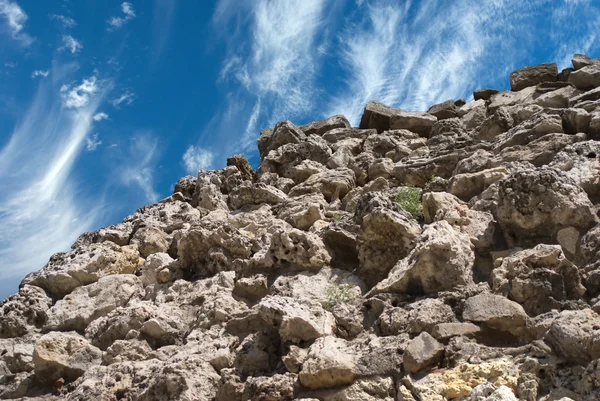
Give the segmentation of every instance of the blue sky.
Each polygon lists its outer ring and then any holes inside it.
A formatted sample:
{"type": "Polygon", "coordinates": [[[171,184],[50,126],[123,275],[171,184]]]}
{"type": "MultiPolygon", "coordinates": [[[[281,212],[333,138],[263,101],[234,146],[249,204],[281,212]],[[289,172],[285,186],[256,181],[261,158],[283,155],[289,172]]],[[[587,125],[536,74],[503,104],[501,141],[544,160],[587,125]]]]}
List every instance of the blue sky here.
{"type": "Polygon", "coordinates": [[[457,0],[452,2],[371,0],[237,0],[203,1],[150,0],[125,2],[108,0],[0,0],[0,298],[13,291],[26,273],[42,268],[52,253],[67,249],[80,233],[117,222],[137,208],[169,195],[176,180],[201,168],[223,168],[227,156],[244,152],[255,166],[257,162],[256,140],[260,129],[286,118],[298,124],[340,113],[356,125],[366,102],[372,99],[409,110],[426,110],[431,104],[451,98],[469,98],[473,90],[481,87],[508,88],[509,71],[524,65],[556,61],[561,69],[568,66],[573,52],[599,55],[600,7],[594,0],[457,0]]]}

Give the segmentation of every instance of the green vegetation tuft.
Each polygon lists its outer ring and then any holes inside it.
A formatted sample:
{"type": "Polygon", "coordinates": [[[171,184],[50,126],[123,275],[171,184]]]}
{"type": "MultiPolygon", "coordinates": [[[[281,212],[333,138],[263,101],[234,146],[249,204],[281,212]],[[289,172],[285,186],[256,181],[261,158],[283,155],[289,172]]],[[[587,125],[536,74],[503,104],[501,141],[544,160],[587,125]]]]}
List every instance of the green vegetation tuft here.
{"type": "Polygon", "coordinates": [[[401,187],[396,197],[396,203],[403,209],[411,214],[414,218],[418,218],[422,216],[421,190],[417,188],[406,186],[408,187],[401,187]]]}
{"type": "Polygon", "coordinates": [[[326,300],[322,301],[322,305],[324,309],[331,311],[337,304],[344,303],[352,303],[356,300],[357,296],[354,290],[354,286],[347,283],[341,284],[333,284],[328,287],[326,291],[326,300]]]}

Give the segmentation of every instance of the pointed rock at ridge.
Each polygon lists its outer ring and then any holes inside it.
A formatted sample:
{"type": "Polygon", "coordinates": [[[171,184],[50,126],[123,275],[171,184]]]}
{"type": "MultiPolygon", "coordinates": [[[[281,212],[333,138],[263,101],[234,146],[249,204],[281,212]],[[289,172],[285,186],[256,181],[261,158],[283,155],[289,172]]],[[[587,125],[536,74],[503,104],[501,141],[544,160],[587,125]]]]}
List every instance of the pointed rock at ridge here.
{"type": "Polygon", "coordinates": [[[558,72],[556,63],[550,63],[546,64],[542,64],[534,66],[527,66],[512,72],[510,75],[510,85],[512,91],[519,91],[527,87],[533,86],[543,82],[552,82],[557,81],[558,72]]]}
{"type": "Polygon", "coordinates": [[[336,115],[327,119],[313,122],[299,127],[306,135],[313,135],[323,136],[325,133],[334,129],[349,129],[352,127],[344,115],[336,115]]]}

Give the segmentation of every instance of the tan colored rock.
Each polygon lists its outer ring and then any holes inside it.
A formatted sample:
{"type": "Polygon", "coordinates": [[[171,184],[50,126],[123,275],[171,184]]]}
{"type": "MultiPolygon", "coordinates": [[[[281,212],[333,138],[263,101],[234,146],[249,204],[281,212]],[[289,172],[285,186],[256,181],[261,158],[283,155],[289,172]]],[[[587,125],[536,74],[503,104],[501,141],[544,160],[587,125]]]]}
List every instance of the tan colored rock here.
{"type": "Polygon", "coordinates": [[[56,298],[61,298],[68,294],[78,287],[94,283],[102,277],[117,274],[133,274],[143,262],[135,245],[121,247],[111,242],[104,242],[100,244],[94,244],[84,247],[80,247],[72,251],[53,255],[47,265],[40,271],[30,274],[23,280],[23,284],[35,285],[42,288],[56,298]]]}
{"type": "Polygon", "coordinates": [[[296,197],[288,198],[282,205],[278,213],[278,218],[288,222],[294,227],[305,231],[309,229],[316,221],[324,219],[324,212],[328,204],[321,193],[312,193],[296,197]]]}
{"type": "Polygon", "coordinates": [[[259,313],[265,322],[278,330],[283,341],[290,341],[294,342],[309,341],[325,336],[332,335],[335,327],[335,318],[331,313],[323,309],[319,304],[280,296],[272,296],[262,300],[258,306],[259,313]]]}
{"type": "Polygon", "coordinates": [[[336,199],[341,199],[351,190],[355,187],[355,180],[354,172],[347,168],[337,168],[339,169],[313,174],[303,182],[292,189],[289,194],[291,197],[314,192],[318,192],[322,193],[327,201],[330,202],[336,199]]]}
{"type": "Polygon", "coordinates": [[[338,390],[329,391],[323,395],[323,401],[394,401],[394,382],[392,378],[386,377],[374,377],[368,378],[360,379],[348,387],[344,387],[338,390]]]}
{"type": "Polygon", "coordinates": [[[277,188],[261,183],[256,183],[249,185],[241,185],[234,188],[229,194],[228,200],[230,205],[233,210],[239,209],[247,205],[251,205],[270,204],[274,205],[284,202],[287,198],[286,194],[277,188]]]}
{"type": "Polygon", "coordinates": [[[563,357],[572,362],[580,363],[594,360],[600,357],[600,342],[599,338],[600,330],[600,316],[595,312],[590,309],[573,311],[562,311],[558,317],[552,323],[550,329],[547,334],[547,338],[550,342],[555,350],[563,357]]]}
{"type": "Polygon", "coordinates": [[[453,323],[440,323],[434,326],[431,334],[435,338],[440,341],[445,341],[453,337],[457,336],[461,336],[472,337],[480,332],[480,328],[474,324],[468,323],[455,322],[453,323]]]}
{"type": "Polygon", "coordinates": [[[399,261],[390,272],[388,278],[376,285],[366,296],[371,296],[375,294],[387,292],[417,294],[428,294],[452,289],[458,286],[473,284],[472,268],[474,261],[474,254],[468,236],[454,229],[445,221],[439,221],[426,226],[417,245],[406,258],[399,261]]]}
{"type": "Polygon", "coordinates": [[[467,173],[454,175],[449,182],[448,192],[456,196],[463,201],[467,201],[483,192],[487,187],[497,181],[509,175],[509,171],[504,167],[499,167],[472,173],[467,173]]]}
{"type": "Polygon", "coordinates": [[[568,300],[577,301],[585,294],[585,287],[583,287],[577,266],[569,261],[562,252],[560,246],[541,244],[532,249],[517,252],[503,259],[501,266],[493,270],[491,279],[493,291],[501,294],[521,304],[529,315],[534,316],[556,309],[562,309],[574,304],[568,300]]]}
{"type": "Polygon", "coordinates": [[[498,182],[498,198],[497,217],[509,246],[530,246],[539,243],[557,243],[556,235],[562,229],[568,227],[574,227],[581,230],[591,227],[596,219],[592,205],[586,193],[571,179],[554,169],[543,168],[534,170],[523,170],[515,172],[508,177],[498,182]]]}
{"type": "Polygon", "coordinates": [[[342,115],[335,115],[324,120],[315,121],[305,125],[298,127],[307,135],[317,135],[322,136],[327,133],[333,130],[337,129],[338,130],[349,129],[351,128],[350,124],[346,118],[342,115]]]}
{"type": "Polygon", "coordinates": [[[528,323],[528,317],[524,309],[517,303],[499,295],[484,293],[470,298],[465,301],[463,315],[464,320],[476,323],[483,324],[492,329],[507,332],[519,336],[522,334],[528,323]]]}
{"type": "Polygon", "coordinates": [[[169,268],[174,261],[167,253],[154,253],[147,257],[141,269],[142,274],[141,279],[143,285],[146,286],[154,284],[162,284],[170,282],[174,279],[173,274],[169,268]]]}
{"type": "Polygon", "coordinates": [[[52,301],[40,287],[29,285],[22,285],[18,293],[12,295],[0,302],[0,338],[11,338],[24,336],[30,332],[34,332],[40,329],[47,319],[47,311],[52,305],[52,301]]]}
{"type": "Polygon", "coordinates": [[[527,66],[512,72],[510,75],[510,83],[512,91],[517,91],[544,82],[553,82],[557,80],[558,71],[556,63],[549,64],[542,64],[534,66],[527,66]]]}
{"type": "Polygon", "coordinates": [[[105,315],[118,307],[123,307],[135,296],[141,296],[143,292],[140,280],[134,275],[111,275],[99,279],[96,283],[78,288],[57,302],[48,312],[48,319],[43,328],[47,331],[55,330],[62,331],[67,331],[71,330],[84,331],[90,322],[99,317],[105,315]]]}
{"type": "Polygon", "coordinates": [[[155,227],[142,227],[136,231],[130,243],[137,245],[140,255],[145,258],[154,253],[165,252],[168,250],[169,246],[166,235],[163,231],[155,227]]]}
{"type": "Polygon", "coordinates": [[[90,367],[101,363],[102,353],[99,349],[93,346],[86,340],[82,337],[74,333],[63,333],[53,332],[45,335],[38,339],[35,345],[33,356],[36,377],[41,381],[45,383],[52,384],[58,379],[62,377],[67,381],[73,381],[83,375],[90,367]]]}
{"type": "Polygon", "coordinates": [[[317,339],[314,344],[310,347],[308,358],[303,365],[299,377],[300,382],[305,386],[311,389],[331,388],[353,383],[357,377],[355,355],[348,346],[345,340],[329,336],[317,339]]]}
{"type": "Polygon", "coordinates": [[[439,363],[442,360],[444,351],[444,347],[427,332],[423,332],[410,342],[403,355],[404,369],[410,373],[416,373],[434,365],[439,363]]]}

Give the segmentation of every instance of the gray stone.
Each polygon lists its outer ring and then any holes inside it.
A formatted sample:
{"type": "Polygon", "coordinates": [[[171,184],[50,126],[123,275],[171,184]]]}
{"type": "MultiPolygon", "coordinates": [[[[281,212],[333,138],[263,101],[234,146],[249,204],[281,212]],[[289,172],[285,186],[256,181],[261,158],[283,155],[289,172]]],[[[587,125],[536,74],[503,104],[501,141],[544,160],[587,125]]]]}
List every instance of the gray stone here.
{"type": "Polygon", "coordinates": [[[558,72],[556,63],[549,64],[540,64],[540,65],[524,67],[511,73],[510,76],[511,91],[519,91],[524,88],[536,85],[543,82],[550,82],[557,81],[558,72]]]}
{"type": "Polygon", "coordinates": [[[409,373],[416,373],[437,364],[442,360],[444,352],[444,346],[429,334],[427,332],[423,332],[411,341],[405,351],[403,361],[404,369],[409,373]]]}

